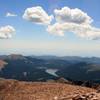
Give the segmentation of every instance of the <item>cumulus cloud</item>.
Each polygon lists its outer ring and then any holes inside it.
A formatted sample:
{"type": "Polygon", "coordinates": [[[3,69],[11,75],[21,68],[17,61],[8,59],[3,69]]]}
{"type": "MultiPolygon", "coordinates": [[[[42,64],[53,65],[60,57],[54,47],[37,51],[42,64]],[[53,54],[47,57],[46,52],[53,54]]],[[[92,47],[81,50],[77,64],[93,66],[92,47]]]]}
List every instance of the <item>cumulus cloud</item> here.
{"type": "Polygon", "coordinates": [[[24,13],[23,18],[34,23],[38,24],[42,24],[46,25],[50,24],[53,18],[53,17],[51,14],[50,16],[46,13],[42,7],[38,6],[36,7],[27,8],[24,13]]]}
{"type": "Polygon", "coordinates": [[[100,39],[100,29],[93,26],[91,24],[93,20],[93,19],[84,12],[81,10],[77,8],[73,9],[67,8],[69,7],[65,7],[59,10],[55,9],[57,10],[54,10],[56,22],[55,24],[51,25],[48,26],[47,31],[50,33],[62,36],[64,36],[64,33],[71,32],[76,34],[77,36],[88,39],[100,39]]]}
{"type": "Polygon", "coordinates": [[[6,26],[0,27],[0,39],[5,39],[13,37],[12,36],[15,32],[15,30],[12,26],[8,25],[6,26]]]}
{"type": "Polygon", "coordinates": [[[66,23],[67,22],[71,22],[79,24],[89,24],[93,21],[91,17],[87,15],[88,14],[84,12],[77,8],[73,9],[67,8],[69,7],[65,7],[60,10],[56,9],[54,11],[56,20],[58,21],[56,22],[61,22],[66,23]]]}
{"type": "Polygon", "coordinates": [[[90,39],[90,40],[93,39],[99,39],[100,37],[100,29],[93,27],[89,25],[85,26],[87,25],[81,25],[73,23],[56,23],[53,25],[49,25],[47,31],[52,34],[63,36],[64,36],[64,33],[67,32],[72,32],[76,34],[78,36],[83,38],[90,39]]]}
{"type": "Polygon", "coordinates": [[[8,12],[6,13],[6,17],[16,17],[18,15],[8,12]]]}
{"type": "Polygon", "coordinates": [[[58,35],[63,36],[64,36],[65,33],[70,32],[75,33],[77,36],[88,39],[100,39],[100,29],[93,26],[92,25],[93,20],[88,14],[77,8],[73,9],[72,9],[68,7],[64,7],[61,9],[55,9],[54,12],[54,17],[56,22],[52,25],[51,24],[52,19],[53,21],[53,17],[52,15],[48,15],[44,9],[42,7],[38,6],[37,7],[33,7],[29,8],[26,9],[23,15],[23,18],[34,23],[39,24],[48,25],[47,30],[49,33],[58,35]]]}

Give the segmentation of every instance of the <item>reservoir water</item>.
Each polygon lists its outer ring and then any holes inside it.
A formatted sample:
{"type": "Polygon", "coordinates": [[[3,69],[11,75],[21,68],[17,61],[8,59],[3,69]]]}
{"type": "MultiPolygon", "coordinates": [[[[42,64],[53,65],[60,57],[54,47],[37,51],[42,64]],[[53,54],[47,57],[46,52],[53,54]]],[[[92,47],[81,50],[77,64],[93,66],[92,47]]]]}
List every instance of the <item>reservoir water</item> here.
{"type": "Polygon", "coordinates": [[[59,76],[55,73],[59,70],[57,69],[46,69],[46,71],[45,72],[51,75],[58,77],[59,76]]]}

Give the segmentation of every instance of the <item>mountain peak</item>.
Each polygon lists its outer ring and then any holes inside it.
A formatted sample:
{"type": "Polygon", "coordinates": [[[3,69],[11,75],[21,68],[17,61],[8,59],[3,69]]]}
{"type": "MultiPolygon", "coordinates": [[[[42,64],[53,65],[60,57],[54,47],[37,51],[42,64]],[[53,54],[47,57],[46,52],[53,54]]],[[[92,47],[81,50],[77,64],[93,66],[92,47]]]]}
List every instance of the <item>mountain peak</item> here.
{"type": "Polygon", "coordinates": [[[9,60],[10,59],[15,59],[13,60],[20,59],[25,59],[25,57],[23,55],[19,54],[12,54],[8,55],[9,60]]]}

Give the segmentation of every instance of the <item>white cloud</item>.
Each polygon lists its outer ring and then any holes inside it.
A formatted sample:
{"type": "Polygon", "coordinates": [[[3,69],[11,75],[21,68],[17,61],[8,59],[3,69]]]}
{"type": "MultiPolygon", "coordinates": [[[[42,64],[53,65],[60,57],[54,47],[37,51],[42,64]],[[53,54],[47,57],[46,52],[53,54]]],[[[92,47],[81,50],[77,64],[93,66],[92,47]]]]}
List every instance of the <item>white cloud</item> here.
{"type": "Polygon", "coordinates": [[[15,32],[15,30],[12,26],[8,25],[6,26],[0,27],[0,39],[5,39],[13,37],[12,36],[15,32]]]}
{"type": "Polygon", "coordinates": [[[95,27],[91,25],[92,21],[93,21],[91,17],[90,17],[84,12],[79,9],[75,8],[76,9],[71,9],[67,7],[62,8],[61,10],[57,10],[57,9],[54,11],[56,20],[56,23],[52,25],[49,25],[47,29],[48,32],[54,34],[62,36],[64,36],[65,33],[70,32],[75,33],[77,36],[88,39],[100,39],[100,29],[95,27]]]}
{"type": "Polygon", "coordinates": [[[47,31],[52,34],[61,35],[59,36],[64,36],[64,33],[67,32],[72,32],[76,34],[78,36],[83,38],[90,39],[90,40],[93,39],[99,39],[100,37],[100,29],[93,27],[89,25],[81,25],[73,23],[56,23],[53,25],[49,25],[47,31]]]}
{"type": "Polygon", "coordinates": [[[61,36],[64,36],[64,32],[63,27],[61,24],[57,23],[53,24],[55,25],[49,25],[47,29],[47,33],[48,31],[49,33],[61,36]]]}
{"type": "Polygon", "coordinates": [[[89,24],[93,21],[92,18],[87,15],[88,14],[84,12],[77,8],[73,9],[67,8],[69,7],[65,7],[60,10],[56,9],[54,11],[56,20],[58,21],[56,22],[63,22],[61,23],[71,22],[79,24],[89,24]]]}
{"type": "Polygon", "coordinates": [[[16,17],[18,15],[8,12],[6,13],[6,17],[16,17]]]}
{"type": "Polygon", "coordinates": [[[100,37],[100,29],[93,26],[92,25],[93,20],[88,14],[77,8],[73,9],[72,9],[68,7],[64,7],[61,9],[55,9],[54,12],[55,17],[56,21],[53,25],[50,25],[51,21],[52,21],[53,17],[52,15],[49,16],[44,10],[42,7],[39,6],[35,7],[27,8],[24,13],[23,18],[27,20],[37,24],[41,24],[48,25],[47,30],[49,33],[58,35],[63,36],[64,36],[65,33],[70,32],[75,33],[77,36],[88,39],[99,39],[100,37]]]}
{"type": "Polygon", "coordinates": [[[34,23],[39,24],[46,24],[46,25],[50,24],[53,18],[53,17],[51,14],[50,16],[46,13],[42,7],[38,6],[36,7],[27,8],[24,13],[23,18],[34,23]]]}

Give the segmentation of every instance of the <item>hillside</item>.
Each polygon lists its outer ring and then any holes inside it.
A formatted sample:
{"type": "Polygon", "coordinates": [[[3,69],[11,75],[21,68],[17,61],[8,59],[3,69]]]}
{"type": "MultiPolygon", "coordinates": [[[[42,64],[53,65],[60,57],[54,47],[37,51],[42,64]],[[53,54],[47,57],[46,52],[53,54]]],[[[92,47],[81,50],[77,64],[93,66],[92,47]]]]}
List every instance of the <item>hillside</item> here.
{"type": "Polygon", "coordinates": [[[97,90],[93,89],[84,87],[73,85],[61,83],[49,82],[22,82],[14,80],[9,80],[1,79],[0,82],[0,100],[100,100],[100,94],[95,91],[97,90]],[[86,99],[81,99],[83,98],[88,98],[86,99]],[[96,99],[93,99],[94,98],[96,99]]]}

